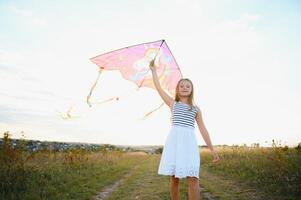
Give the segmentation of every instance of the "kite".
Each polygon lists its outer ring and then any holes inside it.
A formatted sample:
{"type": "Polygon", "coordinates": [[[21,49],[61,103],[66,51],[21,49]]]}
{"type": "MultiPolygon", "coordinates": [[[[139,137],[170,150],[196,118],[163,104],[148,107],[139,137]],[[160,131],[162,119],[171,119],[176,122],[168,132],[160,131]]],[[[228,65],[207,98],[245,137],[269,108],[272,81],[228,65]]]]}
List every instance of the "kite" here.
{"type": "MultiPolygon", "coordinates": [[[[87,103],[91,108],[92,104],[90,100],[93,92],[102,72],[106,70],[118,70],[121,74],[123,78],[136,84],[138,89],[142,87],[147,87],[151,88],[156,89],[153,80],[151,72],[149,67],[149,63],[154,60],[157,67],[157,73],[160,84],[163,89],[167,91],[170,95],[174,96],[177,83],[182,77],[182,74],[175,59],[168,46],[165,40],[159,40],[152,42],[144,43],[126,47],[106,53],[90,58],[91,61],[99,67],[99,73],[95,82],[92,86],[86,100],[87,103]]],[[[115,97],[107,100],[119,100],[120,97],[115,97]]],[[[145,117],[152,113],[153,111],[146,114],[145,117]]],[[[162,103],[156,110],[160,108],[164,103],[162,103]]]]}

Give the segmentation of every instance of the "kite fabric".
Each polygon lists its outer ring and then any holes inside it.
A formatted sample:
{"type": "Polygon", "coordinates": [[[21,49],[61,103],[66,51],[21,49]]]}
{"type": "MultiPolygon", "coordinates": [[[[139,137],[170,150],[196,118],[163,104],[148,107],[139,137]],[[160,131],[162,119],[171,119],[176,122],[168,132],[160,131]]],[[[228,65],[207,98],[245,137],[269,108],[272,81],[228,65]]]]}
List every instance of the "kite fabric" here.
{"type": "MultiPolygon", "coordinates": [[[[152,75],[150,71],[149,65],[152,60],[155,60],[155,65],[157,66],[157,70],[158,78],[162,88],[167,91],[174,97],[175,92],[175,88],[178,81],[182,78],[182,74],[175,59],[170,50],[165,40],[159,40],[157,41],[139,44],[123,48],[113,51],[96,56],[89,59],[99,67],[99,73],[97,78],[95,82],[91,88],[88,96],[87,97],[87,104],[91,107],[90,99],[93,91],[96,85],[101,73],[106,70],[119,70],[123,78],[132,82],[136,84],[138,88],[143,87],[147,87],[151,88],[156,89],[153,80],[152,75]]],[[[163,105],[161,103],[160,107],[163,105]]]]}

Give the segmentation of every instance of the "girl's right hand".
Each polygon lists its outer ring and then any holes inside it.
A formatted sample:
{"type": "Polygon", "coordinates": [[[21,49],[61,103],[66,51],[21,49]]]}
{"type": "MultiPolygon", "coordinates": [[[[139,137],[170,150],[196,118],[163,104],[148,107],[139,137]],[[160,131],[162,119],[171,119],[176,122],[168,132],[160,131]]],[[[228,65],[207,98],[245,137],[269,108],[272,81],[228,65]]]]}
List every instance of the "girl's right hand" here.
{"type": "Polygon", "coordinates": [[[152,60],[149,65],[149,66],[152,71],[155,70],[155,66],[156,67],[154,63],[154,60],[152,60]]]}

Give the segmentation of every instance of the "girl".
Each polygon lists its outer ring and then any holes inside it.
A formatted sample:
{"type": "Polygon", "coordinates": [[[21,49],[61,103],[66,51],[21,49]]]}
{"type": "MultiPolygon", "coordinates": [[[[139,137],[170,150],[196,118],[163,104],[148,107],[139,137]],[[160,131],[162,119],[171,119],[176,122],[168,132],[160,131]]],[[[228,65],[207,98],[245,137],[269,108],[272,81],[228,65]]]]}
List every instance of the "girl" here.
{"type": "Polygon", "coordinates": [[[180,79],[176,86],[175,99],[171,97],[161,88],[156,71],[156,67],[154,61],[151,61],[149,66],[152,72],[153,81],[158,92],[162,99],[170,108],[172,115],[172,124],[171,129],[166,139],[161,158],[158,170],[158,175],[170,175],[170,193],[171,199],[178,199],[179,191],[179,179],[186,178],[188,185],[188,195],[190,200],[200,199],[199,178],[200,155],[195,133],[194,132],[194,122],[196,120],[202,136],[212,153],[214,163],[219,160],[219,156],[214,149],[210,139],[209,134],[204,124],[200,108],[197,106],[193,105],[193,84],[188,78],[180,79]]]}

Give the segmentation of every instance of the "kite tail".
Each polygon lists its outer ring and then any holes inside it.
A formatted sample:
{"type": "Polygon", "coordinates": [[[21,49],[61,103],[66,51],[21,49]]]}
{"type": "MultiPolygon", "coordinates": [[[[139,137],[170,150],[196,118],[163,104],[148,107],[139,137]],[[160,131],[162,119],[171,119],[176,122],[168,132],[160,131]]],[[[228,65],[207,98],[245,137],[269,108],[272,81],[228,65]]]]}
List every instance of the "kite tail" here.
{"type": "Polygon", "coordinates": [[[96,104],[100,104],[110,101],[114,100],[118,101],[119,99],[119,97],[117,96],[115,97],[109,98],[103,101],[97,102],[94,103],[96,104]]]}
{"type": "Polygon", "coordinates": [[[142,119],[142,120],[146,119],[149,115],[158,110],[164,105],[164,102],[160,104],[160,106],[149,112],[145,114],[143,118],[142,119]]]}
{"type": "Polygon", "coordinates": [[[102,73],[102,67],[99,71],[99,73],[95,82],[91,88],[88,97],[87,95],[87,100],[86,100],[88,105],[89,105],[90,108],[92,105],[90,101],[89,101],[92,94],[92,92],[94,89],[96,85],[99,78],[100,78],[100,74],[102,73]]]}

